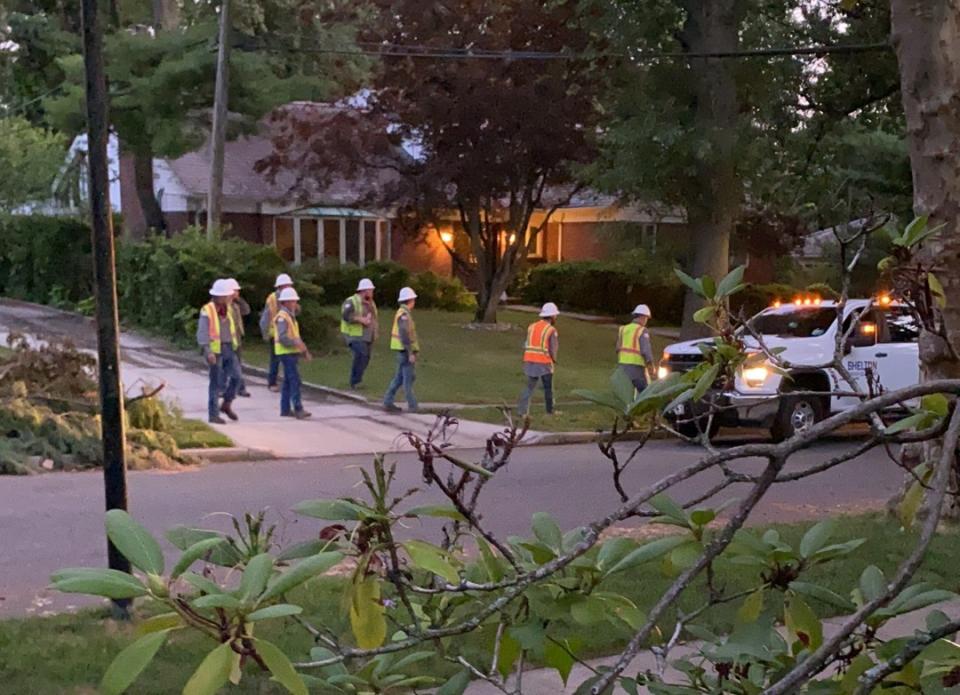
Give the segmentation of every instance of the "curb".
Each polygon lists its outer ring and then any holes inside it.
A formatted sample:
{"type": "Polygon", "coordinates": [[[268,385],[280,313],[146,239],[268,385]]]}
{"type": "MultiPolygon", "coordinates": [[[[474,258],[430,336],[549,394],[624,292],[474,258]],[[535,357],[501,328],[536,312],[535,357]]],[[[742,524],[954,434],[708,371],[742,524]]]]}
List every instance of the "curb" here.
{"type": "MultiPolygon", "coordinates": [[[[596,443],[604,433],[592,432],[554,432],[552,433],[545,433],[521,440],[519,446],[523,447],[564,445],[571,444],[596,443]]],[[[653,440],[674,439],[671,435],[664,433],[656,433],[650,436],[640,432],[630,432],[621,436],[618,441],[624,442],[639,441],[646,439],[653,440]]]]}
{"type": "Polygon", "coordinates": [[[180,449],[181,453],[197,458],[209,463],[220,463],[241,461],[270,460],[278,458],[272,451],[254,449],[243,447],[219,447],[217,448],[196,448],[180,449]]]}
{"type": "MultiPolygon", "coordinates": [[[[301,388],[308,391],[312,391],[324,395],[361,404],[369,405],[371,403],[367,399],[360,395],[326,386],[305,381],[301,381],[301,388]]],[[[244,362],[243,369],[245,373],[263,378],[267,377],[269,373],[267,369],[245,363],[244,362]]]]}

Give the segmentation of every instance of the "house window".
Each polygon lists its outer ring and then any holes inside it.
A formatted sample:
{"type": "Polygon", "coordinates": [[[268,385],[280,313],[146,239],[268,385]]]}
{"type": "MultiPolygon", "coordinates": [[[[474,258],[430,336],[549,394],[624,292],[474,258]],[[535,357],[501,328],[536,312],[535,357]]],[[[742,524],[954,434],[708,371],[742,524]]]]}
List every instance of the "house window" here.
{"type": "Polygon", "coordinates": [[[657,232],[657,223],[648,223],[641,226],[641,244],[642,248],[652,251],[656,250],[657,232]]]}
{"type": "Polygon", "coordinates": [[[293,218],[276,218],[274,222],[274,244],[278,253],[283,260],[289,263],[293,263],[297,262],[295,245],[294,222],[293,218]]]}
{"type": "Polygon", "coordinates": [[[303,218],[299,220],[300,224],[300,262],[318,258],[319,250],[318,227],[318,220],[303,218]]]}

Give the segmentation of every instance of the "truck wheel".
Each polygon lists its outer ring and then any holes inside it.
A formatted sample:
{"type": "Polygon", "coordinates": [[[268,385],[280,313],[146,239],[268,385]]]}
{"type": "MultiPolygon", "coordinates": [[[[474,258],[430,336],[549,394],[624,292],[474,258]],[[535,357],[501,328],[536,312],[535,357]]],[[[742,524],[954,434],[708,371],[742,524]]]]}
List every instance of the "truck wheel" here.
{"type": "Polygon", "coordinates": [[[815,396],[795,396],[786,394],[782,396],[778,412],[771,430],[771,434],[776,441],[782,441],[806,430],[824,418],[824,408],[822,399],[815,396]]]}

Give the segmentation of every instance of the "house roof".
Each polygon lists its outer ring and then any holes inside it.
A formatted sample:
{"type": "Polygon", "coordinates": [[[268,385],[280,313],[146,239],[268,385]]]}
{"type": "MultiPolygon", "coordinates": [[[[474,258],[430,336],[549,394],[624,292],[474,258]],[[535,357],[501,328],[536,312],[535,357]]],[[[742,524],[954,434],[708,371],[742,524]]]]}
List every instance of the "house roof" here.
{"type": "MultiPolygon", "coordinates": [[[[267,176],[256,171],[255,164],[273,153],[272,138],[274,134],[268,117],[260,124],[260,133],[226,142],[224,153],[224,173],[223,192],[225,197],[259,203],[345,207],[353,207],[360,204],[383,185],[390,173],[360,178],[334,176],[322,184],[316,182],[308,187],[309,193],[296,196],[290,193],[297,181],[297,173],[289,170],[280,171],[271,181],[267,176]]],[[[209,142],[196,151],[165,161],[191,197],[204,197],[208,195],[211,160],[211,150],[209,142]]],[[[309,110],[333,113],[342,107],[304,102],[295,102],[280,108],[284,109],[309,110]]]]}

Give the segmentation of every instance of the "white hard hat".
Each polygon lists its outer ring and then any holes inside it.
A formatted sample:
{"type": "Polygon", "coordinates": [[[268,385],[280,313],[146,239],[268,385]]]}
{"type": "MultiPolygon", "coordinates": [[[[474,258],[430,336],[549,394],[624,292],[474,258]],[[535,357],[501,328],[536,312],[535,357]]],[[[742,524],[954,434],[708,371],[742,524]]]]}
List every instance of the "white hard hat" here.
{"type": "Polygon", "coordinates": [[[295,289],[291,287],[287,287],[280,291],[278,298],[278,301],[282,302],[291,301],[299,301],[299,296],[295,289]]]}
{"type": "Polygon", "coordinates": [[[648,306],[644,304],[641,304],[636,306],[632,313],[633,316],[642,316],[651,317],[651,312],[648,306]]]}
{"type": "Polygon", "coordinates": [[[359,283],[356,291],[374,290],[375,286],[371,280],[367,278],[364,278],[359,281],[359,283]]]}
{"type": "Polygon", "coordinates": [[[225,279],[217,279],[213,284],[209,292],[210,295],[214,297],[228,297],[232,295],[233,291],[225,279]]]}
{"type": "Polygon", "coordinates": [[[401,303],[417,298],[417,295],[413,289],[409,287],[405,287],[400,290],[398,301],[401,303]]]}
{"type": "Polygon", "coordinates": [[[229,288],[233,291],[240,291],[241,287],[237,280],[233,278],[225,279],[225,282],[229,288]]]}
{"type": "Polygon", "coordinates": [[[539,314],[540,318],[549,318],[558,316],[560,312],[556,304],[552,302],[546,302],[543,306],[539,314]]]}
{"type": "Polygon", "coordinates": [[[293,285],[294,283],[291,277],[287,273],[283,273],[277,276],[275,284],[275,288],[287,285],[293,285]]]}

